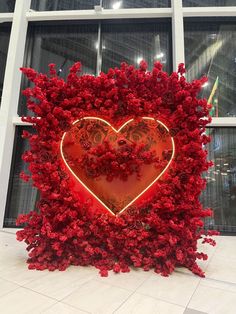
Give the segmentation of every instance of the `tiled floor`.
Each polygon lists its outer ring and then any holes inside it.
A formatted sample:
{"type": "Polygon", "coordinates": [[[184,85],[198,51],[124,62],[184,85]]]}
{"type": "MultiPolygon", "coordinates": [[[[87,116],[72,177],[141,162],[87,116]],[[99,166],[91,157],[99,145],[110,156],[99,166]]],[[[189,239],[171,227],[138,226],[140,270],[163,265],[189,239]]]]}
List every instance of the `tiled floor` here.
{"type": "Polygon", "coordinates": [[[202,314],[206,313],[227,314],[236,314],[236,237],[226,237],[222,236],[217,238],[217,247],[213,248],[207,245],[200,245],[209,256],[209,261],[199,263],[206,272],[206,278],[202,279],[194,275],[184,268],[180,268],[169,277],[162,277],[151,272],[146,272],[139,270],[134,270],[127,274],[110,274],[108,278],[101,278],[96,269],[85,267],[70,267],[66,272],[29,271],[25,262],[26,258],[25,245],[15,240],[15,230],[0,231],[0,314],[6,314],[15,313],[19,314],[23,313],[34,314],[40,313],[51,314],[80,314],[84,313],[105,314],[113,313],[120,314],[202,314]]]}

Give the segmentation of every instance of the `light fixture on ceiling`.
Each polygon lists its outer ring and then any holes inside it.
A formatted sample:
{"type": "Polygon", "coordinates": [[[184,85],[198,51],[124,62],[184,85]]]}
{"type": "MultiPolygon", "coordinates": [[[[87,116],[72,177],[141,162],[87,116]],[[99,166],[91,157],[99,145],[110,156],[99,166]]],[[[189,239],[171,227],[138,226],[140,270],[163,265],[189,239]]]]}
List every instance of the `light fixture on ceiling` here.
{"type": "Polygon", "coordinates": [[[215,33],[211,33],[213,34],[209,34],[208,37],[213,40],[215,40],[217,38],[217,34],[215,33]]]}
{"type": "Polygon", "coordinates": [[[155,56],[157,57],[155,58],[160,59],[164,57],[164,53],[162,52],[161,52],[155,56]]]}
{"type": "Polygon", "coordinates": [[[119,2],[115,2],[112,7],[114,9],[119,9],[121,7],[122,1],[117,1],[119,2]]]}
{"type": "MultiPolygon", "coordinates": [[[[99,45],[97,41],[95,44],[95,49],[98,49],[99,47],[99,45]]],[[[103,50],[107,48],[106,47],[103,43],[102,48],[103,50]]]]}
{"type": "Polygon", "coordinates": [[[208,86],[209,84],[209,82],[205,82],[202,86],[204,88],[208,86]]]}
{"type": "Polygon", "coordinates": [[[137,63],[139,64],[143,59],[143,57],[139,56],[141,57],[137,57],[137,63]]]}

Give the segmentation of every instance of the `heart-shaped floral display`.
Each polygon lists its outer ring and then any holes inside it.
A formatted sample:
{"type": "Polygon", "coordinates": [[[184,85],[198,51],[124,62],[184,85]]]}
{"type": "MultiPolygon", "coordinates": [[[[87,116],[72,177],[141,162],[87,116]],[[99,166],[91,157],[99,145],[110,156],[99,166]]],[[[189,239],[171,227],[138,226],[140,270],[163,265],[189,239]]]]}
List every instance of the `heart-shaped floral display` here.
{"type": "Polygon", "coordinates": [[[122,212],[132,204],[154,184],[168,168],[174,155],[174,142],[167,127],[161,122],[153,118],[145,117],[137,120],[131,119],[122,125],[119,129],[115,129],[111,124],[101,118],[93,117],[87,117],[74,122],[70,130],[64,134],[61,143],[61,153],[64,161],[70,171],[83,186],[110,212],[115,215],[122,212]]]}
{"type": "Polygon", "coordinates": [[[111,68],[108,72],[95,76],[81,74],[81,65],[78,61],[69,69],[69,74],[65,80],[57,75],[58,70],[51,63],[49,75],[39,73],[32,69],[27,68],[21,69],[33,84],[23,92],[27,99],[28,109],[33,112],[33,116],[23,117],[23,121],[31,123],[34,131],[30,133],[24,129],[22,137],[30,140],[30,149],[25,152],[22,159],[29,164],[30,175],[24,172],[19,175],[27,182],[32,177],[32,183],[40,192],[40,198],[37,204],[37,210],[18,217],[17,224],[25,227],[17,233],[17,238],[27,244],[29,269],[64,270],[71,265],[93,266],[99,269],[102,276],[107,276],[110,269],[116,272],[128,272],[130,267],[141,268],[147,271],[151,269],[165,276],[171,274],[177,266],[186,267],[194,273],[204,277],[204,273],[197,264],[197,259],[206,259],[207,255],[197,251],[197,243],[200,239],[215,246],[215,241],[210,237],[218,232],[203,229],[203,217],[212,217],[212,210],[203,208],[198,199],[206,184],[202,175],[212,163],[207,159],[206,146],[210,139],[205,133],[206,125],[211,121],[209,113],[210,105],[198,96],[202,85],[206,82],[206,78],[188,83],[184,76],[184,64],[180,65],[178,71],[169,75],[163,71],[160,63],[156,62],[152,70],[148,72],[148,66],[143,60],[138,67],[122,63],[120,67],[111,68]],[[174,153],[174,141],[177,148],[174,153]]]}

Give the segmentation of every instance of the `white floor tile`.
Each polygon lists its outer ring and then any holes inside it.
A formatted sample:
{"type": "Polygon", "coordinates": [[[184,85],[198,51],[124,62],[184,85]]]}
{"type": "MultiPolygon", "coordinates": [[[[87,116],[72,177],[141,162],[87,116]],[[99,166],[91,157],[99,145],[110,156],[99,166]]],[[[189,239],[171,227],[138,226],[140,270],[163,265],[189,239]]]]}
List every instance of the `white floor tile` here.
{"type": "Polygon", "coordinates": [[[108,277],[101,277],[98,273],[96,276],[96,280],[98,280],[104,283],[105,283],[133,291],[137,289],[142,283],[150,277],[153,272],[153,271],[146,272],[141,269],[133,269],[128,273],[119,273],[117,274],[111,271],[108,277]]]}
{"type": "MultiPolygon", "coordinates": [[[[217,255],[217,251],[216,253],[212,258],[206,269],[206,278],[214,279],[222,281],[227,281],[231,283],[235,283],[236,285],[236,259],[231,259],[230,255],[223,256],[221,255],[217,255]]],[[[236,236],[235,238],[235,243],[236,241],[236,236]]]]}
{"type": "MultiPolygon", "coordinates": [[[[3,277],[8,280],[12,280],[10,279],[12,278],[4,276],[4,273],[8,273],[9,270],[13,268],[19,268],[18,267],[27,269],[27,263],[26,265],[27,256],[26,245],[23,243],[18,242],[15,235],[3,232],[0,232],[0,277],[3,277]]],[[[16,282],[20,284],[22,283],[20,282],[16,282]]]]}
{"type": "Polygon", "coordinates": [[[87,283],[83,285],[69,296],[64,299],[63,302],[64,303],[71,305],[85,311],[96,314],[111,314],[130,296],[132,292],[118,287],[113,286],[96,280],[92,280],[87,283]]]}
{"type": "Polygon", "coordinates": [[[0,308],[1,313],[6,314],[36,314],[40,313],[45,309],[49,307],[55,303],[56,301],[47,297],[31,291],[24,288],[19,288],[1,297],[0,298],[0,308]]]}
{"type": "Polygon", "coordinates": [[[0,271],[9,267],[20,263],[21,264],[27,267],[27,263],[26,262],[27,258],[27,254],[23,251],[26,249],[24,249],[20,251],[14,248],[13,248],[6,250],[4,248],[4,252],[0,255],[0,271]]]}
{"type": "Polygon", "coordinates": [[[64,271],[44,272],[48,274],[47,275],[32,281],[24,286],[35,291],[56,299],[60,300],[64,298],[70,294],[80,286],[94,277],[96,269],[89,267],[70,267],[64,271]]]}
{"type": "Polygon", "coordinates": [[[185,307],[188,303],[190,299],[200,280],[200,277],[179,273],[175,272],[168,277],[163,277],[159,275],[155,274],[145,281],[137,290],[137,292],[156,298],[185,307]]]}
{"type": "Polygon", "coordinates": [[[211,238],[214,239],[216,241],[216,245],[214,246],[211,245],[206,243],[202,243],[203,239],[199,239],[198,242],[198,251],[202,251],[207,254],[211,255],[217,248],[221,242],[222,241],[222,237],[218,236],[215,236],[211,238]]]}
{"type": "Polygon", "coordinates": [[[34,314],[40,313],[71,314],[76,313],[80,314],[87,313],[101,314],[106,313],[126,314],[133,313],[138,314],[159,313],[163,314],[167,313],[174,314],[184,313],[184,309],[186,305],[191,309],[209,314],[236,314],[236,237],[216,237],[217,246],[213,247],[199,243],[199,250],[209,255],[210,262],[198,262],[206,273],[206,279],[201,279],[184,268],[180,268],[169,277],[162,277],[150,271],[134,270],[129,273],[115,274],[110,272],[108,277],[100,277],[97,269],[90,267],[71,267],[64,272],[32,271],[28,270],[26,262],[27,254],[24,243],[16,242],[15,234],[0,232],[0,313],[7,314],[15,313],[19,314],[23,313],[34,314]]]}
{"type": "Polygon", "coordinates": [[[198,288],[194,294],[188,306],[189,308],[208,313],[209,314],[235,314],[236,312],[236,293],[234,293],[220,289],[213,288],[205,286],[204,287],[201,283],[198,288]]]}
{"type": "Polygon", "coordinates": [[[64,304],[60,302],[57,303],[45,311],[42,312],[42,314],[86,314],[89,312],[82,311],[65,304],[64,304]]]}
{"type": "Polygon", "coordinates": [[[15,289],[19,288],[19,286],[11,282],[1,279],[0,280],[0,297],[10,292],[15,290],[15,289]]]}
{"type": "Polygon", "coordinates": [[[116,312],[115,310],[115,314],[183,314],[185,309],[185,308],[180,306],[169,303],[159,300],[137,293],[134,293],[116,312]]]}
{"type": "MultiPolygon", "coordinates": [[[[0,270],[0,278],[5,279],[22,286],[34,280],[43,278],[47,273],[47,271],[41,271],[29,270],[27,265],[25,261],[21,260],[23,261],[18,262],[15,264],[9,266],[7,265],[5,267],[0,270]]],[[[7,263],[7,261],[6,260],[6,265],[7,263]]]]}
{"type": "Polygon", "coordinates": [[[232,292],[236,293],[236,284],[231,283],[224,281],[220,281],[212,279],[203,278],[202,280],[201,278],[201,285],[204,286],[215,288],[221,289],[232,292]]]}
{"type": "Polygon", "coordinates": [[[216,252],[217,256],[220,256],[225,257],[230,256],[230,258],[235,260],[236,262],[236,247],[235,243],[236,241],[236,237],[230,236],[222,236],[220,241],[217,244],[216,248],[216,252]]]}
{"type": "Polygon", "coordinates": [[[206,314],[208,313],[196,310],[190,308],[186,308],[186,311],[185,309],[184,314],[206,314]]]}

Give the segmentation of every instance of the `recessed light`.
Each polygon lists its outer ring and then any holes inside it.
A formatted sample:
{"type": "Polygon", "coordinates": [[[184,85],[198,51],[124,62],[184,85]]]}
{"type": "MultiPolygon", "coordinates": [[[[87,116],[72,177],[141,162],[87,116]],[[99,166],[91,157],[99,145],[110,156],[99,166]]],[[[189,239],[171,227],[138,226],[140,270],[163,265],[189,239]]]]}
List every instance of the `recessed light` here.
{"type": "Polygon", "coordinates": [[[117,1],[119,2],[115,2],[112,7],[114,9],[119,9],[121,7],[122,1],[117,1]]]}

